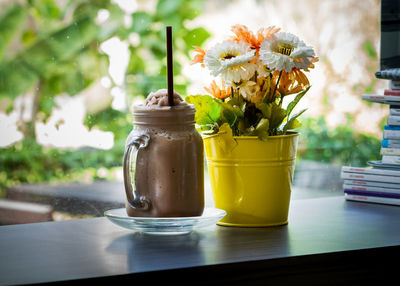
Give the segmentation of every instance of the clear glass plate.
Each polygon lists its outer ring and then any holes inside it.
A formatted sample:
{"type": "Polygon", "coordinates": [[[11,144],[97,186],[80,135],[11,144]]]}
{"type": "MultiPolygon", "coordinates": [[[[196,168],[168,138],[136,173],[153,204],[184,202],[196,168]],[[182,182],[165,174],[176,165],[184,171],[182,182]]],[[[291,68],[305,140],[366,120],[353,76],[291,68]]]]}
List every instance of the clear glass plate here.
{"type": "Polygon", "coordinates": [[[216,223],[227,214],[224,210],[213,208],[205,208],[202,216],[188,217],[130,217],[127,214],[125,208],[107,210],[104,214],[110,221],[117,225],[128,229],[150,234],[183,234],[188,233],[197,228],[209,226],[216,223]]]}

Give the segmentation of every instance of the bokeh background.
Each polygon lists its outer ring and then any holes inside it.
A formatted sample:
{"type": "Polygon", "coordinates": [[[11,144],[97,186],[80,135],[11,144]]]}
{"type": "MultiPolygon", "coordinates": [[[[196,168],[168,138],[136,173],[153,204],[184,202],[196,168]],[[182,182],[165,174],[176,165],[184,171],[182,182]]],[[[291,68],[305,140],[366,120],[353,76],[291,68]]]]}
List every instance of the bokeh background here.
{"type": "MultiPolygon", "coordinates": [[[[379,160],[380,140],[388,111],[385,106],[364,102],[361,98],[362,93],[382,93],[388,86],[387,81],[375,79],[374,73],[379,69],[380,37],[380,0],[287,0],[221,0],[217,1],[159,0],[1,0],[0,5],[0,197],[7,187],[22,183],[57,182],[91,182],[95,180],[122,180],[121,166],[125,140],[132,127],[131,105],[140,103],[152,91],[166,87],[165,25],[171,25],[173,30],[175,89],[184,96],[191,94],[202,94],[213,78],[200,65],[190,65],[194,45],[208,48],[232,35],[230,28],[236,24],[246,25],[253,31],[273,25],[296,35],[308,45],[313,46],[320,60],[314,69],[307,74],[312,87],[298,108],[309,108],[301,118],[303,126],[298,129],[301,134],[298,162],[314,162],[319,170],[319,164],[337,167],[343,165],[364,166],[368,160],[379,160]]],[[[307,176],[306,172],[301,172],[301,177],[307,176]]]]}

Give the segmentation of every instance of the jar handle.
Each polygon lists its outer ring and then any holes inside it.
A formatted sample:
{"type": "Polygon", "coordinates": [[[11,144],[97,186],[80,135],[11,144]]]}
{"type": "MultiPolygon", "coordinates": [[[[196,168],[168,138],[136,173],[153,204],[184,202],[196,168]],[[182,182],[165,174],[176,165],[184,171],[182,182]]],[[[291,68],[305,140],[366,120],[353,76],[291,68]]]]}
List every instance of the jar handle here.
{"type": "Polygon", "coordinates": [[[125,149],[124,155],[123,170],[125,190],[128,202],[130,206],[134,209],[146,210],[150,208],[150,201],[146,198],[144,196],[140,196],[136,184],[136,171],[137,157],[139,150],[144,148],[148,146],[150,138],[150,136],[146,134],[141,134],[143,135],[132,137],[127,143],[125,149]],[[134,176],[134,184],[132,184],[130,170],[131,163],[131,159],[132,146],[133,148],[133,154],[135,167],[134,176]]]}

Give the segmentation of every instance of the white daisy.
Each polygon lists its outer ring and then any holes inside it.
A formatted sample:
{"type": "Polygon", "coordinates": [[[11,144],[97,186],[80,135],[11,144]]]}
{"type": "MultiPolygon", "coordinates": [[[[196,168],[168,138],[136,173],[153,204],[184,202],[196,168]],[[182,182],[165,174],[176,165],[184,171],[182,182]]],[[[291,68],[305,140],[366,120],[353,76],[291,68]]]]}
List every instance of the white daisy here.
{"type": "Polygon", "coordinates": [[[270,69],[279,70],[284,70],[289,73],[293,68],[306,69],[310,66],[311,62],[310,60],[315,54],[313,48],[305,45],[298,37],[292,34],[283,32],[279,32],[266,39],[261,43],[260,50],[260,57],[263,64],[267,65],[270,69]]]}
{"type": "Polygon", "coordinates": [[[257,68],[257,66],[253,63],[248,62],[255,58],[255,51],[250,49],[250,45],[242,42],[238,43],[229,41],[225,41],[215,46],[206,52],[204,58],[204,62],[210,71],[212,76],[216,76],[220,75],[224,81],[230,81],[237,82],[249,79],[254,73],[257,68]]]}

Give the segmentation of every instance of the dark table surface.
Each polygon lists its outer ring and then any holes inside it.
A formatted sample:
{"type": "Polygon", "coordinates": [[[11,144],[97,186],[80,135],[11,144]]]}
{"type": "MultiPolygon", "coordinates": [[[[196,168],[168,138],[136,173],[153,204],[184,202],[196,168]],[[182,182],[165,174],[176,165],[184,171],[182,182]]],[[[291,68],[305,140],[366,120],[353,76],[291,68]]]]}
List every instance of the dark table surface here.
{"type": "Polygon", "coordinates": [[[206,281],[207,285],[220,284],[228,280],[230,285],[254,284],[259,285],[262,280],[275,282],[280,281],[296,281],[297,286],[301,280],[306,284],[312,282],[321,285],[328,281],[333,282],[379,281],[390,276],[393,261],[387,262],[394,258],[396,262],[400,253],[400,207],[394,206],[344,201],[344,197],[333,197],[292,201],[291,205],[288,225],[268,228],[244,228],[213,226],[197,230],[188,235],[172,236],[153,236],[130,231],[117,226],[104,217],[87,219],[19,225],[0,226],[0,285],[69,281],[69,284],[83,278],[95,282],[99,280],[107,282],[117,279],[144,282],[154,279],[172,279],[173,284],[190,281],[187,285],[201,285],[206,281]]]}

